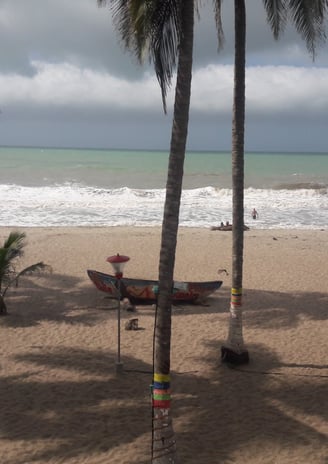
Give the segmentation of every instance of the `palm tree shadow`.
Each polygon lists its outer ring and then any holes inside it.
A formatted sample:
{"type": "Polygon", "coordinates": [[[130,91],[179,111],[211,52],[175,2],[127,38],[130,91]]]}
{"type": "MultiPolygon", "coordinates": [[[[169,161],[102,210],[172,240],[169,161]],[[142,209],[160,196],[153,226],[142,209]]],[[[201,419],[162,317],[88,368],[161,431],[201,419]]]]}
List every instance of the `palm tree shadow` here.
{"type": "MultiPolygon", "coordinates": [[[[151,425],[150,406],[150,385],[152,377],[151,367],[143,362],[126,357],[125,361],[131,368],[131,373],[124,372],[120,376],[115,375],[115,356],[111,352],[61,348],[48,351],[44,348],[37,352],[27,352],[16,357],[16,361],[28,362],[32,367],[30,373],[4,378],[1,384],[1,408],[4,419],[2,429],[7,441],[26,441],[26,453],[32,452],[29,443],[37,442],[41,445],[38,452],[34,450],[32,459],[44,462],[60,460],[96,452],[105,453],[120,445],[126,446],[150,430],[151,425]],[[49,374],[41,380],[36,380],[46,369],[49,374]],[[66,371],[74,374],[60,377],[60,371],[66,371]]],[[[26,460],[26,456],[14,461],[18,464],[23,464],[26,460]]]]}
{"type": "MultiPolygon", "coordinates": [[[[192,377],[183,375],[174,377],[175,391],[184,396],[176,407],[179,412],[190,418],[190,426],[178,434],[177,441],[186,461],[191,463],[204,462],[240,462],[246,459],[248,450],[249,463],[263,446],[265,442],[268,450],[297,449],[305,446],[312,455],[312,462],[321,462],[320,450],[324,449],[326,441],[323,424],[328,420],[327,413],[322,407],[326,395],[326,384],[324,378],[314,380],[312,376],[293,377],[288,373],[276,376],[272,369],[277,366],[284,366],[274,354],[269,352],[263,346],[249,345],[253,360],[247,368],[233,369],[218,363],[218,341],[212,341],[212,358],[206,360],[214,367],[209,379],[196,375],[192,377]],[[196,451],[189,446],[194,441],[200,444],[196,451]],[[319,417],[318,423],[318,427],[313,421],[313,417],[319,417]],[[312,395],[315,389],[316,395],[312,395]]],[[[291,460],[298,458],[297,453],[291,460]]]]}
{"type": "Polygon", "coordinates": [[[297,368],[314,369],[328,369],[328,364],[324,364],[320,365],[311,363],[281,363],[280,366],[285,367],[297,368]]]}
{"type": "Polygon", "coordinates": [[[117,305],[115,301],[106,299],[95,291],[94,287],[90,285],[83,279],[65,275],[57,274],[52,274],[47,276],[36,278],[22,278],[19,287],[11,290],[7,295],[8,316],[1,318],[2,324],[11,327],[26,327],[38,325],[43,321],[59,321],[71,324],[76,324],[81,323],[87,325],[94,325],[105,316],[100,310],[106,310],[107,316],[110,309],[116,309],[117,305]]]}
{"type": "Polygon", "coordinates": [[[287,327],[293,327],[297,325],[300,318],[305,316],[310,319],[317,320],[327,320],[327,314],[326,310],[328,302],[328,294],[317,292],[301,292],[287,293],[246,289],[245,293],[244,304],[247,311],[252,311],[252,316],[247,318],[247,323],[253,326],[259,326],[264,329],[268,328],[287,327]]]}
{"type": "MultiPolygon", "coordinates": [[[[16,361],[29,364],[32,368],[24,374],[3,378],[0,388],[0,402],[4,420],[2,427],[4,437],[14,443],[24,441],[28,455],[34,442],[41,443],[38,452],[33,451],[33,459],[42,461],[59,460],[95,453],[110,453],[116,446],[131,447],[137,441],[143,450],[136,463],[149,463],[149,458],[144,456],[151,444],[151,427],[150,386],[152,378],[152,365],[128,356],[123,358],[125,369],[122,375],[115,375],[115,354],[109,351],[59,347],[53,348],[34,347],[33,349],[15,357],[16,361]]],[[[207,341],[211,354],[206,360],[207,365],[212,366],[211,374],[172,372],[173,400],[173,415],[180,458],[192,464],[203,462],[229,462],[236,459],[236,453],[256,453],[260,443],[266,443],[267,449],[296,449],[304,445],[314,453],[312,462],[316,462],[316,453],[325,446],[325,435],[307,417],[319,417],[328,421],[327,414],[321,406],[326,398],[324,381],[310,377],[275,376],[273,371],[279,366],[285,368],[275,354],[267,351],[263,346],[251,345],[252,361],[245,369],[230,369],[218,361],[218,340],[207,341]]],[[[14,462],[21,464],[27,460],[23,457],[14,462]]]]}
{"type": "MultiPolygon", "coordinates": [[[[96,323],[117,307],[116,301],[108,298],[104,293],[100,292],[86,279],[58,274],[54,274],[37,278],[23,278],[18,288],[9,291],[7,301],[9,316],[1,318],[1,324],[13,327],[23,327],[39,324],[42,320],[55,321],[64,321],[71,324],[80,323],[91,325],[96,323]],[[104,310],[105,315],[99,310],[104,310]]],[[[297,326],[300,316],[305,316],[315,320],[323,320],[327,319],[326,310],[328,302],[328,293],[310,292],[285,293],[250,289],[244,289],[244,307],[246,316],[246,323],[251,327],[259,326],[263,329],[277,327],[292,327],[297,326]]],[[[228,313],[230,302],[230,288],[222,287],[206,300],[204,304],[181,304],[173,306],[173,314],[178,317],[187,314],[217,314],[228,313]]],[[[145,314],[154,314],[154,306],[143,306],[136,306],[145,314]]]]}
{"type": "MultiPolygon", "coordinates": [[[[115,357],[113,352],[75,348],[46,348],[34,345],[26,352],[15,359],[27,363],[32,367],[21,375],[3,377],[0,387],[1,409],[4,419],[2,429],[5,438],[12,441],[24,441],[27,445],[27,452],[35,441],[43,444],[40,451],[33,453],[33,459],[44,461],[65,459],[69,456],[78,457],[90,453],[108,453],[117,446],[130,447],[137,440],[144,450],[150,449],[151,433],[150,401],[151,365],[128,356],[123,362],[127,367],[120,379],[114,374],[115,357]]],[[[285,363],[263,346],[250,345],[251,363],[246,369],[232,370],[220,365],[218,359],[219,348],[217,339],[208,343],[212,355],[204,361],[213,368],[210,374],[173,373],[173,413],[179,453],[189,463],[233,460],[240,450],[256,453],[260,442],[283,449],[290,447],[297,449],[305,444],[313,454],[313,462],[319,462],[318,450],[325,447],[320,420],[328,420],[323,405],[325,400],[324,375],[325,364],[285,363]],[[317,375],[313,372],[309,377],[292,375],[299,368],[321,371],[317,375]]],[[[34,326],[46,321],[93,326],[115,315],[115,304],[82,279],[58,274],[40,278],[22,280],[22,284],[9,298],[10,315],[0,321],[12,328],[34,326]]],[[[265,329],[296,327],[301,316],[321,321],[326,319],[327,295],[322,293],[301,292],[290,295],[277,292],[268,292],[245,289],[246,326],[265,329]]],[[[174,315],[228,313],[230,289],[222,289],[209,300],[210,306],[180,306],[173,309],[174,315]]],[[[154,308],[143,307],[139,311],[154,314],[154,308]]],[[[150,460],[140,456],[136,462],[145,463],[150,460]]],[[[14,464],[23,464],[27,458],[18,458],[14,464]]]]}
{"type": "MultiPolygon", "coordinates": [[[[327,316],[328,294],[319,292],[302,292],[286,293],[270,291],[249,289],[244,288],[243,306],[247,319],[247,323],[254,327],[259,326],[264,329],[278,327],[292,327],[297,325],[300,317],[305,316],[314,320],[326,320],[327,316]],[[251,317],[247,316],[251,313],[251,317]]],[[[230,302],[230,293],[231,289],[227,287],[221,287],[218,291],[206,299],[205,304],[179,304],[173,306],[173,314],[177,316],[183,316],[186,314],[220,314],[229,312],[230,302]]],[[[142,309],[147,312],[153,311],[153,307],[143,306],[142,309]]]]}

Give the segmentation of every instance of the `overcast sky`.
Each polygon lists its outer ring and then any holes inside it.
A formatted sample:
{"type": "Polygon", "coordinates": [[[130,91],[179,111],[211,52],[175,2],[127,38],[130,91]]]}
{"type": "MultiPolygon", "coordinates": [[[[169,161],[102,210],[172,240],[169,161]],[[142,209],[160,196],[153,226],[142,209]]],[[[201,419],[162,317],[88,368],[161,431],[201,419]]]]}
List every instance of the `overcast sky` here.
{"type": "MultiPolygon", "coordinates": [[[[174,95],[174,83],[168,97],[168,114],[164,116],[159,86],[150,65],[140,66],[132,55],[123,50],[112,23],[110,9],[98,8],[96,0],[0,0],[0,145],[151,149],[169,149],[174,95]]],[[[289,151],[328,151],[327,133],[328,85],[328,44],[319,48],[314,62],[293,28],[288,28],[279,41],[275,41],[267,24],[262,0],[246,0],[247,8],[246,130],[245,136],[246,150],[289,151]]],[[[230,150],[234,36],[233,31],[233,0],[223,1],[224,50],[218,52],[211,0],[203,0],[200,10],[200,20],[196,20],[193,75],[188,148],[194,150],[230,150]]]]}

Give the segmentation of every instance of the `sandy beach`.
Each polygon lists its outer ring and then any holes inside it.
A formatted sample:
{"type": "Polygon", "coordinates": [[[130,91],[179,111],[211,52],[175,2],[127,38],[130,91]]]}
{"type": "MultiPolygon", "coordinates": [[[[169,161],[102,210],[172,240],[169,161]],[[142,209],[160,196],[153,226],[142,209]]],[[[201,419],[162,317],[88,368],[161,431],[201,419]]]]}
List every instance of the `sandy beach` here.
{"type": "MultiPolygon", "coordinates": [[[[248,230],[245,234],[244,281],[244,337],[250,356],[250,364],[234,370],[220,363],[220,348],[227,336],[231,279],[231,232],[212,231],[208,229],[181,228],[179,232],[175,280],[223,280],[223,286],[207,300],[206,305],[183,305],[173,307],[171,364],[173,399],[172,410],[180,463],[199,464],[328,464],[328,323],[328,230],[248,230]],[[218,273],[218,269],[227,269],[228,275],[218,273]]],[[[132,314],[122,310],[121,354],[125,372],[117,376],[115,369],[117,350],[117,320],[116,303],[94,287],[86,273],[87,268],[112,273],[105,257],[118,253],[130,256],[124,272],[127,277],[157,278],[160,241],[160,228],[37,228],[19,229],[26,232],[28,244],[19,268],[42,260],[53,267],[52,275],[21,278],[20,287],[10,289],[6,299],[9,315],[0,318],[1,362],[0,464],[7,464],[145,464],[150,462],[151,430],[150,386],[152,379],[152,354],[154,310],[151,306],[137,306],[140,331],[124,331],[124,323],[132,314]]],[[[1,243],[12,229],[0,228],[1,243]]]]}

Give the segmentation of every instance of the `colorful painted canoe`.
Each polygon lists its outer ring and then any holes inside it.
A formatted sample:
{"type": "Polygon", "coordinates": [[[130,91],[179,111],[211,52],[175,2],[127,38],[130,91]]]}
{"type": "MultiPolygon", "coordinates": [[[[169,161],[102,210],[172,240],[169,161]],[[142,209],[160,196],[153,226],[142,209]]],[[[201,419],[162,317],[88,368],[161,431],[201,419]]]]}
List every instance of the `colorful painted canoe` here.
{"type": "MultiPolygon", "coordinates": [[[[153,304],[156,300],[156,289],[158,285],[158,281],[152,280],[137,279],[122,277],[120,289],[122,298],[128,298],[132,304],[153,304]]],[[[174,281],[173,303],[184,302],[191,302],[195,303],[203,300],[221,287],[223,281],[188,282],[178,282],[174,281]]],[[[90,279],[98,289],[110,295],[114,298],[118,298],[118,293],[116,285],[116,277],[108,274],[93,270],[86,270],[90,279]]]]}

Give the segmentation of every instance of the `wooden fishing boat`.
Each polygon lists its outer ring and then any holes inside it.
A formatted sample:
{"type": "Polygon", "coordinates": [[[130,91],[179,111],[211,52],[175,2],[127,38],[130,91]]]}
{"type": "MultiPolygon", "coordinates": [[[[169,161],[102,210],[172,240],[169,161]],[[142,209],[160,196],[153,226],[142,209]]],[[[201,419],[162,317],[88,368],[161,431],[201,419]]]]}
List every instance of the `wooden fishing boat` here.
{"type": "MultiPolygon", "coordinates": [[[[156,302],[156,290],[158,286],[158,281],[152,280],[136,279],[123,277],[120,282],[120,288],[121,298],[128,298],[132,304],[151,304],[156,302]]],[[[174,281],[173,303],[184,302],[190,302],[195,303],[203,300],[221,287],[223,281],[188,282],[178,282],[174,281]]],[[[117,281],[115,276],[92,270],[86,270],[90,279],[99,290],[108,294],[113,298],[118,298],[117,281]]]]}

